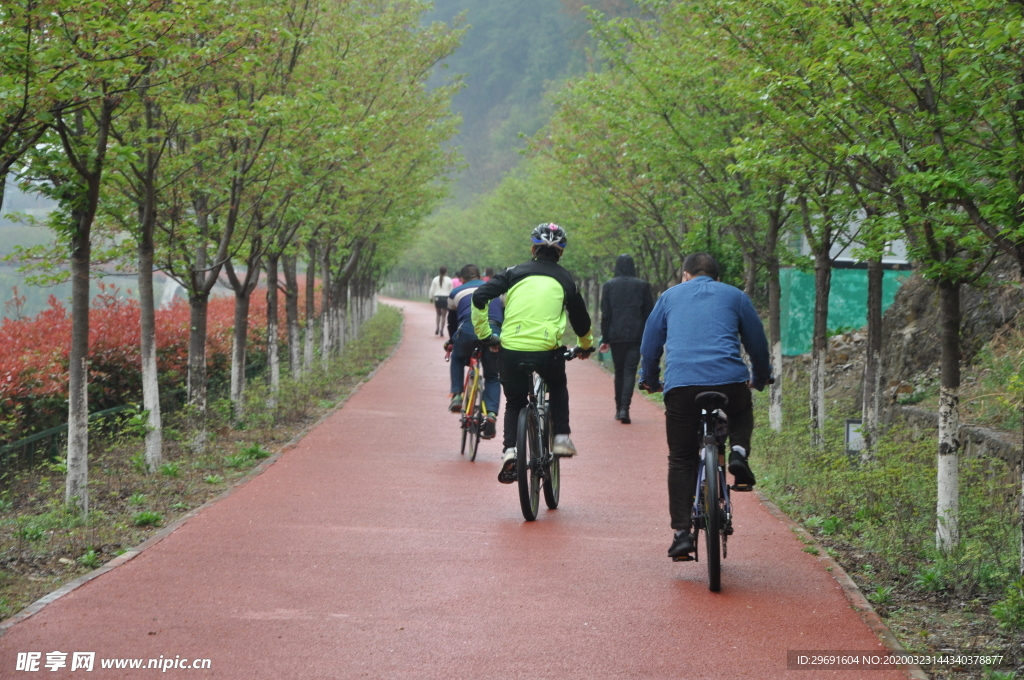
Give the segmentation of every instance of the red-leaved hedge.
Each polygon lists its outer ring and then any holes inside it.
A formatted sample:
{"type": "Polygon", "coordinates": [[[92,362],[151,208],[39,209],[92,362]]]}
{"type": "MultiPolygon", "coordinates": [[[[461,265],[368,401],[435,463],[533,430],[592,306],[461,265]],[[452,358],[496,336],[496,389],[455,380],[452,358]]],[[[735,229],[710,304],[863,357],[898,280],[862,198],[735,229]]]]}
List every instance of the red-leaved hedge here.
{"type": "MultiPolygon", "coordinates": [[[[66,308],[51,295],[48,308],[31,318],[5,319],[0,324],[0,442],[12,440],[66,422],[69,354],[71,332],[71,321],[66,308]]],[[[101,286],[101,293],[94,299],[90,314],[89,353],[89,407],[92,412],[141,399],[139,303],[134,299],[122,297],[101,286]]],[[[188,302],[179,298],[172,305],[156,310],[157,361],[162,390],[184,387],[186,379],[190,307],[188,302]]],[[[230,369],[234,306],[233,296],[211,298],[208,309],[207,365],[210,377],[225,377],[230,369]]],[[[265,352],[266,292],[262,288],[253,293],[250,304],[249,351],[256,354],[265,352]]],[[[282,342],[285,338],[283,299],[279,305],[282,342]]]]}

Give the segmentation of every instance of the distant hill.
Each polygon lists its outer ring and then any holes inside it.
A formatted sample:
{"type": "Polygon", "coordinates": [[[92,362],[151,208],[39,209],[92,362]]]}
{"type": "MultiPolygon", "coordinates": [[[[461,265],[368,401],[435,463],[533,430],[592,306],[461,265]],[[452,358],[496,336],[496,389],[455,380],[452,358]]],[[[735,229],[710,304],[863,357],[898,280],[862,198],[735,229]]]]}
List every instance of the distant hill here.
{"type": "MultiPolygon", "coordinates": [[[[546,90],[568,78],[585,73],[590,44],[589,24],[579,2],[572,0],[435,0],[435,8],[429,19],[447,22],[464,10],[469,28],[461,46],[447,62],[449,73],[465,75],[466,88],[455,97],[452,108],[464,118],[462,129],[455,142],[461,148],[469,167],[457,177],[456,200],[462,203],[473,195],[486,192],[496,185],[506,171],[515,166],[524,143],[519,134],[532,135],[549,120],[551,112],[543,97],[546,90]]],[[[633,9],[632,0],[604,0],[587,4],[613,15],[620,15],[633,9]]]]}

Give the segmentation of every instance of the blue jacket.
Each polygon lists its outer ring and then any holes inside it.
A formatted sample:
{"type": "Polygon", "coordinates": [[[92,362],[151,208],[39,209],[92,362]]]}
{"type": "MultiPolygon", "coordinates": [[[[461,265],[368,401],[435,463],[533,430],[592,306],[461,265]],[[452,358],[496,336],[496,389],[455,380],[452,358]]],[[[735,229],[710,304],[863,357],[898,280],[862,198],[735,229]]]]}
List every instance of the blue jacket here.
{"type": "MultiPolygon", "coordinates": [[[[449,295],[448,302],[449,313],[447,320],[447,325],[450,339],[454,339],[456,332],[470,320],[472,297],[477,288],[485,283],[481,278],[467,282],[453,289],[449,295]]],[[[491,300],[488,310],[488,319],[492,332],[500,335],[504,317],[504,303],[501,297],[491,300]]],[[[470,321],[463,330],[476,338],[476,334],[470,321]]]]}
{"type": "Polygon", "coordinates": [[[739,289],[704,276],[699,276],[668,289],[657,301],[646,323],[641,348],[641,379],[651,385],[660,375],[659,363],[664,348],[666,363],[664,380],[666,392],[675,387],[690,386],[712,386],[751,381],[755,389],[763,389],[772,373],[768,343],[762,324],[749,298],[739,289]],[[743,361],[740,351],[741,342],[751,360],[753,377],[743,361]]]}

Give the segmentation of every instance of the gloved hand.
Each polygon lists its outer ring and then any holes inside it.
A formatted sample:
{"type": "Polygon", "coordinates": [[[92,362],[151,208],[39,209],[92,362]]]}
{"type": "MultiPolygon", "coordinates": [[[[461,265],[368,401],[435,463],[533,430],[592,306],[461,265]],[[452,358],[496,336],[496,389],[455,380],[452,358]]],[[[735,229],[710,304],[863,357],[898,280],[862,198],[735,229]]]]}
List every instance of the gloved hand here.
{"type": "Polygon", "coordinates": [[[444,345],[444,350],[447,352],[451,352],[453,348],[453,343],[450,341],[446,341],[444,345]]]}
{"type": "Polygon", "coordinates": [[[491,348],[495,348],[500,347],[500,335],[493,333],[486,338],[481,340],[481,344],[487,347],[491,348]]]}

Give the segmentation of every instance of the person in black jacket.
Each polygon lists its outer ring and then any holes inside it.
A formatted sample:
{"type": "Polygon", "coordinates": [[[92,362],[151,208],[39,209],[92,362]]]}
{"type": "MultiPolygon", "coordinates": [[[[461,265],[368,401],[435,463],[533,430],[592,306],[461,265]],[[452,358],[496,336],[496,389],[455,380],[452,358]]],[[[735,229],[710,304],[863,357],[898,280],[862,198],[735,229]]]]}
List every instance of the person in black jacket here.
{"type": "Polygon", "coordinates": [[[608,352],[610,347],[615,368],[615,387],[616,419],[625,424],[631,423],[629,413],[640,356],[640,347],[647,319],[654,305],[653,293],[649,283],[636,277],[633,258],[626,253],[617,258],[614,277],[605,283],[602,290],[601,315],[602,342],[599,351],[608,352]]]}

